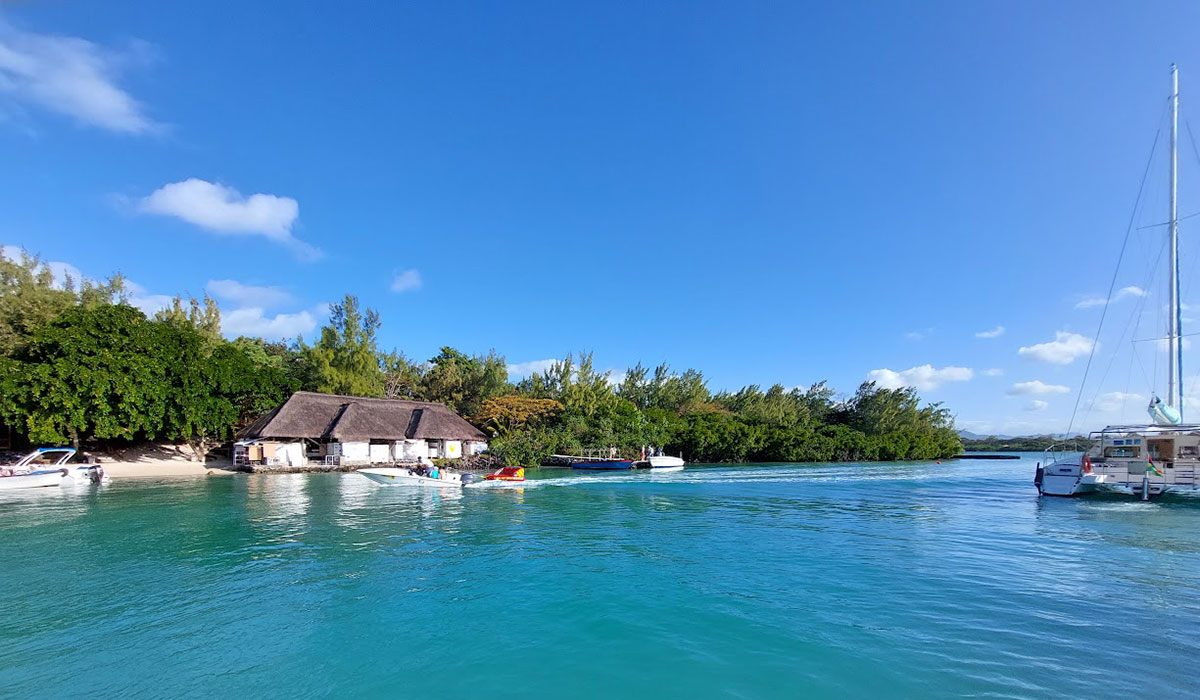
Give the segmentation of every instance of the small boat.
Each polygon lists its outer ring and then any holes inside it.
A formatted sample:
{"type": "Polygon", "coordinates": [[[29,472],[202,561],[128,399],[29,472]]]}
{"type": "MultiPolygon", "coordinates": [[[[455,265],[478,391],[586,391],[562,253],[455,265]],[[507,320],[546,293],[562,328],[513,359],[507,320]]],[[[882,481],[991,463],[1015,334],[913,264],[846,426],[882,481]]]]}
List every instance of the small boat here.
{"type": "Polygon", "coordinates": [[[104,478],[102,467],[97,463],[90,462],[74,463],[70,462],[77,453],[76,449],[65,447],[53,447],[51,448],[39,448],[26,455],[14,465],[0,467],[0,491],[91,483],[100,483],[104,478]]]}
{"type": "Polygon", "coordinates": [[[419,473],[410,468],[388,467],[358,469],[357,473],[379,484],[393,486],[416,486],[434,488],[459,488],[474,481],[476,477],[470,474],[460,474],[444,470],[438,470],[436,477],[419,473]]]}
{"type": "Polygon", "coordinates": [[[582,470],[624,470],[633,468],[633,460],[611,459],[605,459],[603,460],[594,460],[574,462],[570,464],[571,468],[582,470]]]}
{"type": "Polygon", "coordinates": [[[525,472],[523,467],[503,467],[492,473],[484,476],[483,479],[488,480],[521,482],[525,481],[525,472]]]}
{"type": "Polygon", "coordinates": [[[649,469],[659,472],[670,472],[683,470],[686,462],[680,457],[664,455],[656,455],[634,463],[634,467],[640,469],[649,469]]]}

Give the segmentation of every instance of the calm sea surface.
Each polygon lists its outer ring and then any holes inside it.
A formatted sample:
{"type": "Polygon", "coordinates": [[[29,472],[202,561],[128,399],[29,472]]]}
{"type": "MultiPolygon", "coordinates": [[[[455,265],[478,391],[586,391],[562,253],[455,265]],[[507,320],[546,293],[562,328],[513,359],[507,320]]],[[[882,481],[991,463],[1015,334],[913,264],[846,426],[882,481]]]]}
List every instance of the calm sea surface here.
{"type": "Polygon", "coordinates": [[[1031,482],[1034,455],[1017,462],[991,462],[701,467],[674,474],[582,475],[547,469],[522,488],[481,488],[453,494],[377,486],[358,475],[287,475],[120,482],[91,490],[40,490],[0,497],[0,696],[19,698],[110,697],[593,697],[597,698],[984,697],[1181,697],[1200,687],[1200,501],[1039,500],[1031,482]]]}

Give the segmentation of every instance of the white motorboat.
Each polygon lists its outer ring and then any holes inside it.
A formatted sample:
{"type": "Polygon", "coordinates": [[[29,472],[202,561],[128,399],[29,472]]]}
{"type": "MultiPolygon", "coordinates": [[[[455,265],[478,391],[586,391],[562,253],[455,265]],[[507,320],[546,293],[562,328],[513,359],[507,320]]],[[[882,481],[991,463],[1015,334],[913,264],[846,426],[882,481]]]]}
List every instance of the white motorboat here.
{"type": "Polygon", "coordinates": [[[646,459],[634,465],[637,468],[648,468],[657,472],[670,472],[683,470],[685,466],[685,461],[680,457],[665,455],[650,456],[646,459]]]}
{"type": "Polygon", "coordinates": [[[95,462],[71,462],[77,453],[74,448],[57,447],[55,448],[39,448],[26,455],[14,465],[0,467],[0,491],[93,483],[100,483],[104,478],[102,466],[95,462]]]}
{"type": "Polygon", "coordinates": [[[1166,493],[1200,494],[1195,472],[1200,465],[1200,424],[1183,424],[1182,315],[1179,274],[1179,218],[1177,209],[1178,73],[1176,67],[1171,66],[1172,90],[1168,103],[1170,127],[1169,176],[1169,210],[1167,222],[1168,277],[1167,334],[1165,339],[1168,395],[1165,402],[1152,394],[1148,408],[1151,424],[1110,426],[1090,434],[1091,445],[1084,454],[1045,453],[1036,468],[1034,481],[1042,495],[1071,496],[1100,492],[1132,494],[1144,499],[1166,493]]]}
{"type": "Polygon", "coordinates": [[[379,467],[360,469],[356,472],[381,485],[396,486],[413,486],[431,488],[460,488],[465,485],[475,482],[475,476],[471,474],[462,474],[439,469],[437,478],[427,475],[421,474],[412,469],[400,467],[379,467]]]}

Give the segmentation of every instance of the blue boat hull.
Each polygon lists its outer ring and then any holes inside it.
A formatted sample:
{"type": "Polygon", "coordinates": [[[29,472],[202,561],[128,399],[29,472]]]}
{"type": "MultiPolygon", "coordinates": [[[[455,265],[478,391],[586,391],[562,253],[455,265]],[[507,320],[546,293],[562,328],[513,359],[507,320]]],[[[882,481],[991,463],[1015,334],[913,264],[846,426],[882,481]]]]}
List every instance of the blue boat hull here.
{"type": "Polygon", "coordinates": [[[590,470],[621,470],[632,469],[633,463],[631,460],[611,460],[607,461],[585,462],[574,463],[570,464],[573,469],[590,470]]]}

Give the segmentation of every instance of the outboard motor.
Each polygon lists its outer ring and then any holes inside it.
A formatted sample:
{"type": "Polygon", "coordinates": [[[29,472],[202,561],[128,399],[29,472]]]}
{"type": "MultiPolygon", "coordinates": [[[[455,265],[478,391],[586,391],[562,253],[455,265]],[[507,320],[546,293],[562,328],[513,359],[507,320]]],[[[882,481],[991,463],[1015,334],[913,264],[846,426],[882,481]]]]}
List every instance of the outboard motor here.
{"type": "Polygon", "coordinates": [[[462,473],[460,477],[462,485],[467,485],[478,481],[479,479],[477,475],[469,473],[462,473]]]}
{"type": "Polygon", "coordinates": [[[1040,493],[1044,475],[1044,468],[1039,462],[1036,467],[1035,474],[1034,482],[1040,493]]]}

